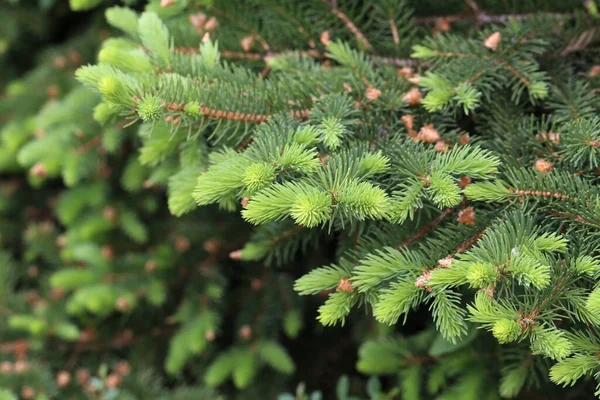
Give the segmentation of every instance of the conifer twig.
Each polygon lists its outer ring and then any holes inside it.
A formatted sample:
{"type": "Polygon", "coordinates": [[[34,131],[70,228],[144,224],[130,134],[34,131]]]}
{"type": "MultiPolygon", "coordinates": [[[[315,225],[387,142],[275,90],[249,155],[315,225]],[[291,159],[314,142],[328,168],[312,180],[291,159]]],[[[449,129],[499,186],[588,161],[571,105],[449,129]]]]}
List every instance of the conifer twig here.
{"type": "MultiPolygon", "coordinates": [[[[278,57],[288,53],[292,53],[300,55],[300,56],[312,58],[316,60],[326,60],[327,58],[325,53],[315,49],[305,50],[284,50],[277,52],[260,53],[256,52],[246,52],[225,50],[221,50],[220,54],[223,58],[235,60],[261,61],[266,62],[271,58],[278,57]]],[[[410,67],[414,67],[422,64],[419,60],[407,58],[390,57],[374,55],[371,55],[372,60],[378,63],[401,67],[407,66],[410,67]]],[[[184,47],[180,46],[173,49],[176,52],[187,54],[194,54],[199,52],[199,49],[190,47],[184,47]]]]}
{"type": "Polygon", "coordinates": [[[432,221],[428,224],[420,229],[416,234],[410,237],[401,244],[394,249],[400,250],[401,248],[409,246],[420,238],[434,229],[448,216],[454,212],[454,208],[447,208],[432,221]]]}
{"type": "Polygon", "coordinates": [[[463,253],[471,247],[475,245],[484,235],[486,231],[486,229],[484,229],[479,232],[465,241],[461,243],[454,253],[455,254],[459,254],[463,253]]]}
{"type": "MultiPolygon", "coordinates": [[[[332,1],[330,5],[330,9],[332,13],[342,21],[346,26],[354,35],[359,42],[363,44],[363,45],[367,51],[372,51],[372,46],[366,37],[358,28],[350,18],[342,11],[338,8],[336,2],[332,1]]],[[[323,0],[326,2],[328,0],[323,0]]]]}
{"type": "Polygon", "coordinates": [[[314,40],[312,40],[310,36],[304,27],[292,16],[280,7],[278,6],[274,6],[274,8],[278,14],[287,19],[293,24],[296,28],[308,41],[309,46],[314,49],[315,44],[314,40]]]}
{"type": "MultiPolygon", "coordinates": [[[[492,23],[505,22],[511,19],[519,21],[542,16],[548,18],[565,19],[574,17],[574,14],[568,13],[535,13],[513,14],[509,14],[487,15],[481,19],[481,24],[488,24],[492,23]]],[[[436,24],[441,18],[445,19],[450,23],[470,20],[475,19],[477,20],[477,16],[471,13],[463,13],[461,14],[443,16],[427,17],[414,18],[414,23],[422,25],[427,25],[436,24]]]]}
{"type": "Polygon", "coordinates": [[[392,37],[395,44],[398,45],[400,42],[398,30],[394,19],[390,16],[388,22],[390,26],[390,29],[392,33],[392,37]]]}
{"type": "Polygon", "coordinates": [[[223,10],[216,8],[211,8],[211,11],[215,12],[217,15],[221,15],[225,18],[232,20],[240,27],[248,31],[260,44],[263,49],[268,52],[271,48],[264,38],[253,29],[248,26],[241,20],[234,18],[229,14],[223,10]]]}

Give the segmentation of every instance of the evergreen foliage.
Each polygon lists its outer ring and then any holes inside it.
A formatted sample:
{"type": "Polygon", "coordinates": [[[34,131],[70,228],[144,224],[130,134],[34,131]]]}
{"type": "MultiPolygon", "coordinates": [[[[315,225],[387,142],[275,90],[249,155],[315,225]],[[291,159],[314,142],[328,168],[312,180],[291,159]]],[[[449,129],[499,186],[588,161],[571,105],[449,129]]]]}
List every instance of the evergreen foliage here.
{"type": "Polygon", "coordinates": [[[600,121],[598,111],[600,15],[594,1],[402,0],[172,0],[130,1],[117,5],[99,0],[70,0],[72,12],[88,10],[88,19],[64,44],[42,39],[53,31],[51,26],[28,26],[19,20],[36,17],[48,25],[64,17],[65,5],[46,0],[34,5],[23,0],[1,3],[0,13],[0,139],[0,399],[311,399],[409,399],[590,398],[600,395],[600,238],[600,189],[600,121]],[[40,51],[34,67],[24,61],[33,51],[40,51]]]}

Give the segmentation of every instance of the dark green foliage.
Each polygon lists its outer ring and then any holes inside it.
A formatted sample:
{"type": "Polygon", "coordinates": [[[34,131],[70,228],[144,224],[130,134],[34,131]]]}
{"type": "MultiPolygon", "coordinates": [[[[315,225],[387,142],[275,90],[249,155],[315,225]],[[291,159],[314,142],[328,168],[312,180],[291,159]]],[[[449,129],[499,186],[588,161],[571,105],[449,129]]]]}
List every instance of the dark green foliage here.
{"type": "Polygon", "coordinates": [[[599,13],[594,2],[463,0],[310,0],[150,0],[116,5],[96,0],[72,0],[70,6],[88,17],[68,40],[40,49],[38,44],[57,41],[52,25],[72,17],[60,2],[5,2],[0,8],[0,247],[0,399],[94,398],[99,399],[412,399],[587,398],[600,395],[599,333],[600,121],[597,116],[599,13]],[[23,23],[22,18],[42,22],[34,27],[23,23]],[[35,67],[23,55],[36,55],[35,67]]]}

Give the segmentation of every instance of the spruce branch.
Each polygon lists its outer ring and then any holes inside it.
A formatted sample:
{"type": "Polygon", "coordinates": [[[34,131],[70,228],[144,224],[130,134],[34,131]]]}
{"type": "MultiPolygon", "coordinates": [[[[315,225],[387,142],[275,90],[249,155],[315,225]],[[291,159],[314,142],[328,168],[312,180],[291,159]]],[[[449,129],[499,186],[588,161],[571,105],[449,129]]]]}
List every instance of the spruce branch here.
{"type": "Polygon", "coordinates": [[[330,11],[338,18],[342,21],[347,28],[349,29],[356,38],[358,42],[362,44],[362,45],[366,51],[372,51],[372,46],[366,37],[353,22],[337,5],[337,0],[321,0],[324,2],[329,4],[330,11]]]}

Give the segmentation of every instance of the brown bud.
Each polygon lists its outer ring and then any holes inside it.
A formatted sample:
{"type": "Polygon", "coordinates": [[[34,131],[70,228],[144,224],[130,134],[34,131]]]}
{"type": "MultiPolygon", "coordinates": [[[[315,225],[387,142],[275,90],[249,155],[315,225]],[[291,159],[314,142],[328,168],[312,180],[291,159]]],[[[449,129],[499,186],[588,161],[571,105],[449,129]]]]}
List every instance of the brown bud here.
{"type": "Polygon", "coordinates": [[[344,90],[349,93],[353,92],[352,91],[352,87],[347,83],[343,83],[344,90]]]}
{"type": "Polygon", "coordinates": [[[33,290],[30,290],[26,292],[26,296],[25,297],[26,301],[30,304],[32,304],[39,300],[39,295],[37,291],[33,290]]]}
{"type": "Polygon", "coordinates": [[[206,277],[211,276],[212,273],[211,268],[213,265],[210,259],[206,259],[208,260],[204,260],[200,265],[199,268],[201,275],[206,277]]]}
{"type": "Polygon", "coordinates": [[[201,41],[202,43],[206,43],[206,42],[210,41],[210,34],[207,32],[206,32],[203,37],[201,41]]]}
{"type": "Polygon", "coordinates": [[[97,331],[92,328],[88,328],[80,332],[80,334],[79,341],[85,343],[94,341],[97,337],[97,331]]]}
{"type": "Polygon", "coordinates": [[[82,57],[80,53],[74,50],[70,50],[72,51],[69,51],[68,56],[69,60],[75,65],[81,65],[83,61],[82,57]]]}
{"type": "Polygon", "coordinates": [[[426,286],[427,282],[431,279],[431,271],[426,270],[428,271],[425,271],[419,276],[415,282],[415,287],[426,288],[429,292],[431,289],[426,286]]]}
{"type": "Polygon", "coordinates": [[[36,128],[34,132],[35,137],[39,139],[44,137],[46,135],[46,131],[44,129],[40,128],[36,128]]]}
{"type": "Polygon", "coordinates": [[[30,386],[24,386],[21,391],[21,397],[24,399],[31,399],[35,398],[36,394],[35,390],[30,386]]]}
{"type": "Polygon", "coordinates": [[[116,365],[115,370],[115,372],[121,376],[125,376],[129,374],[131,369],[129,364],[126,360],[122,360],[116,365]]]}
{"type": "Polygon", "coordinates": [[[134,335],[133,331],[130,329],[126,329],[118,333],[117,337],[115,340],[115,342],[126,344],[130,342],[133,339],[134,335]]]}
{"type": "Polygon", "coordinates": [[[66,67],[68,62],[68,61],[66,57],[61,55],[54,58],[53,63],[55,67],[56,68],[61,69],[66,67]]]}
{"type": "Polygon", "coordinates": [[[418,134],[418,139],[426,142],[431,143],[437,142],[440,138],[438,131],[434,128],[433,124],[430,124],[423,126],[420,130],[418,134]]]}
{"type": "Polygon", "coordinates": [[[475,213],[473,207],[468,207],[459,211],[458,218],[458,222],[465,225],[474,225],[475,223],[475,213]]]}
{"type": "Polygon", "coordinates": [[[588,76],[591,77],[595,77],[599,75],[600,75],[600,65],[595,65],[593,66],[592,66],[588,73],[588,76]]]}
{"type": "Polygon", "coordinates": [[[66,293],[64,289],[62,288],[54,287],[56,288],[52,288],[50,292],[50,298],[55,301],[64,298],[64,297],[66,293]]]}
{"type": "Polygon", "coordinates": [[[459,187],[462,189],[466,188],[472,181],[470,177],[468,176],[463,176],[459,178],[458,183],[459,187]]]}
{"type": "Polygon", "coordinates": [[[105,245],[101,247],[101,254],[105,260],[112,260],[114,257],[114,253],[113,248],[109,245],[105,245]]]}
{"type": "Polygon", "coordinates": [[[176,239],[175,243],[175,247],[178,252],[183,252],[187,251],[190,247],[190,242],[188,238],[181,236],[176,239]]]}
{"type": "Polygon", "coordinates": [[[412,76],[414,72],[413,71],[410,67],[402,67],[404,68],[397,69],[397,74],[402,77],[407,78],[411,77],[412,76]]]}
{"type": "Polygon", "coordinates": [[[240,41],[240,45],[245,52],[249,52],[252,48],[254,44],[255,41],[253,36],[251,35],[247,35],[240,41]]]}
{"type": "Polygon", "coordinates": [[[175,1],[173,0],[161,0],[160,5],[161,7],[165,8],[171,6],[175,4],[175,1]]]}
{"type": "Polygon", "coordinates": [[[32,166],[29,171],[30,174],[34,176],[42,179],[46,177],[47,175],[47,169],[44,164],[40,163],[42,162],[38,162],[32,166]]]}
{"type": "Polygon", "coordinates": [[[42,312],[42,310],[44,310],[48,308],[48,301],[44,299],[39,299],[39,300],[33,303],[33,307],[34,311],[38,312],[42,312]]]}
{"type": "Polygon", "coordinates": [[[345,292],[349,293],[353,292],[353,288],[351,283],[349,279],[345,277],[342,277],[337,286],[337,291],[340,292],[345,292]]]}
{"type": "Polygon", "coordinates": [[[442,259],[438,260],[438,267],[443,268],[447,268],[451,267],[453,261],[453,257],[451,256],[449,256],[442,259]]]}
{"type": "Polygon", "coordinates": [[[229,258],[233,260],[241,260],[242,258],[242,250],[240,249],[241,250],[236,250],[229,253],[229,258]]]}
{"type": "Polygon", "coordinates": [[[219,26],[218,20],[213,16],[212,18],[211,16],[205,24],[204,27],[205,30],[210,31],[216,30],[219,26]]]}
{"type": "Polygon", "coordinates": [[[372,101],[378,99],[381,95],[382,94],[381,90],[377,89],[373,87],[368,87],[365,92],[365,96],[368,100],[372,101]]]}
{"type": "Polygon", "coordinates": [[[47,89],[47,93],[48,97],[53,98],[57,97],[60,93],[60,90],[58,86],[54,85],[50,85],[47,89]]]}
{"type": "Polygon", "coordinates": [[[328,30],[326,30],[321,33],[320,38],[321,43],[326,47],[330,45],[331,41],[330,34],[328,30]]]}
{"type": "Polygon", "coordinates": [[[14,369],[14,367],[12,363],[8,361],[5,361],[0,364],[0,373],[7,375],[12,373],[14,369]]]}
{"type": "Polygon", "coordinates": [[[213,330],[209,330],[205,332],[205,338],[210,342],[214,341],[216,337],[215,332],[213,330]]]}
{"type": "Polygon", "coordinates": [[[407,80],[411,83],[417,85],[420,83],[420,76],[418,74],[414,74],[413,76],[408,78],[407,80]]]}
{"type": "Polygon", "coordinates": [[[157,265],[156,261],[154,260],[149,260],[145,263],[144,270],[147,272],[152,272],[156,269],[157,265]]]}
{"type": "Polygon", "coordinates": [[[31,266],[29,266],[27,272],[29,277],[34,278],[36,278],[39,274],[39,269],[37,266],[33,265],[31,266]]]}
{"type": "Polygon", "coordinates": [[[550,173],[553,169],[553,163],[546,160],[540,159],[536,161],[535,166],[536,169],[543,174],[545,174],[550,173]]]}
{"type": "Polygon", "coordinates": [[[251,288],[256,291],[260,290],[263,286],[263,282],[261,279],[257,278],[253,278],[250,283],[251,288]]]}
{"type": "Polygon", "coordinates": [[[469,134],[464,134],[460,136],[459,136],[458,140],[461,145],[466,145],[469,141],[470,137],[469,134]]]}
{"type": "Polygon", "coordinates": [[[207,18],[206,14],[200,12],[196,14],[191,14],[188,18],[188,20],[194,27],[199,34],[204,29],[204,25],[207,19],[207,18]]]}
{"type": "Polygon", "coordinates": [[[131,307],[131,306],[127,298],[123,296],[120,296],[116,301],[116,307],[118,311],[124,312],[128,311],[131,307]]]}
{"type": "Polygon", "coordinates": [[[203,249],[208,253],[212,255],[213,255],[217,254],[221,246],[219,240],[215,238],[211,238],[206,240],[203,244],[203,249]]]}
{"type": "Polygon", "coordinates": [[[247,340],[249,340],[252,336],[252,328],[248,325],[246,324],[242,326],[239,331],[239,335],[242,339],[247,340]]]}
{"type": "Polygon", "coordinates": [[[114,221],[115,220],[117,216],[117,212],[114,207],[108,206],[104,208],[103,213],[104,218],[110,221],[114,221]]]}
{"type": "Polygon", "coordinates": [[[550,142],[556,144],[560,143],[560,136],[557,134],[553,132],[541,132],[536,135],[536,139],[537,139],[542,143],[546,142],[550,142]]]}
{"type": "Polygon", "coordinates": [[[560,143],[560,138],[559,134],[551,132],[548,132],[548,140],[553,143],[556,144],[560,143]]]}
{"type": "Polygon", "coordinates": [[[116,388],[121,384],[121,380],[120,376],[115,373],[110,373],[107,377],[105,383],[106,387],[110,389],[112,389],[116,388]]]}
{"type": "Polygon", "coordinates": [[[51,221],[47,220],[42,222],[39,224],[39,230],[44,233],[48,233],[53,231],[55,227],[54,223],[51,221]]]}
{"type": "Polygon", "coordinates": [[[487,38],[485,39],[484,44],[486,47],[493,51],[496,51],[501,40],[501,36],[500,32],[495,32],[487,38]]]}
{"type": "Polygon", "coordinates": [[[404,124],[407,129],[412,130],[414,127],[414,116],[409,114],[402,116],[401,118],[404,124]]]}
{"type": "Polygon", "coordinates": [[[24,371],[28,369],[29,365],[24,359],[26,358],[29,347],[29,342],[23,339],[19,339],[14,342],[13,352],[15,356],[18,360],[15,364],[15,370],[20,371],[24,371]]]}
{"type": "Polygon", "coordinates": [[[445,32],[449,32],[451,28],[450,20],[446,17],[439,17],[441,18],[437,18],[435,23],[435,27],[438,31],[445,32]]]}
{"type": "Polygon", "coordinates": [[[445,152],[449,149],[448,148],[447,144],[440,140],[441,141],[437,141],[434,147],[436,151],[441,152],[445,152]]]}
{"type": "Polygon", "coordinates": [[[67,386],[70,382],[71,378],[70,374],[68,371],[62,370],[57,374],[56,381],[58,387],[63,387],[67,386]]]}
{"type": "Polygon", "coordinates": [[[248,197],[244,197],[241,199],[241,203],[242,207],[246,208],[248,204],[250,199],[248,197]]]}
{"type": "Polygon", "coordinates": [[[81,368],[76,371],[76,377],[78,382],[83,385],[87,383],[88,382],[90,378],[90,374],[89,373],[86,369],[81,368]]]}
{"type": "Polygon", "coordinates": [[[493,285],[489,285],[489,286],[482,288],[480,291],[484,293],[491,298],[494,298],[494,287],[493,285]]]}
{"type": "Polygon", "coordinates": [[[402,100],[406,102],[410,105],[416,105],[420,104],[422,97],[422,96],[418,88],[413,88],[407,92],[402,98],[402,100]]]}
{"type": "Polygon", "coordinates": [[[29,364],[27,361],[23,360],[17,360],[14,364],[14,371],[18,373],[23,373],[29,370],[29,364]]]}

